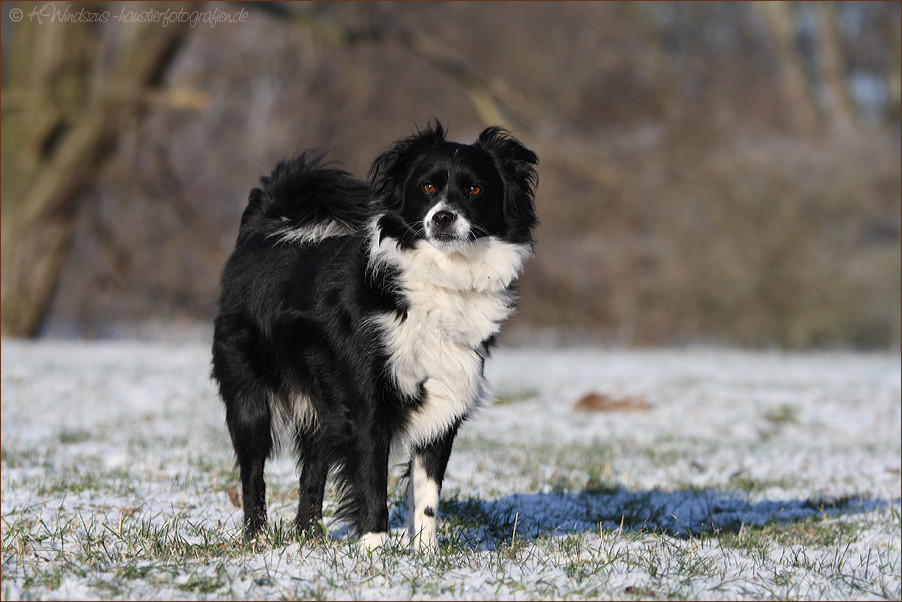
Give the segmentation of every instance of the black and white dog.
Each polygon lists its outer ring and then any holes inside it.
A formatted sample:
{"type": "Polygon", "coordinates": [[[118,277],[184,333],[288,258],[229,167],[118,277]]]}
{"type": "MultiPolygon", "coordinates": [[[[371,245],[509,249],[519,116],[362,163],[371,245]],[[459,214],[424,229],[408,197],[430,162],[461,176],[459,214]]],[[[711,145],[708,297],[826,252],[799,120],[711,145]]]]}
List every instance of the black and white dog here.
{"type": "Polygon", "coordinates": [[[533,247],[537,156],[501,128],[486,128],[472,146],[449,142],[440,123],[434,122],[414,135],[397,141],[373,162],[367,184],[325,165],[311,153],[281,163],[250,195],[233,252],[222,273],[219,314],[215,322],[212,375],[218,382],[241,477],[246,535],[252,538],[266,523],[264,466],[285,427],[293,433],[300,466],[300,501],[295,525],[308,533],[321,531],[324,486],[331,470],[342,497],[336,516],[348,522],[365,549],[381,546],[388,537],[387,483],[390,451],[401,451],[408,460],[409,534],[413,548],[430,550],[436,547],[436,516],[443,477],[458,426],[481,404],[486,394],[483,364],[502,323],[515,309],[514,283],[533,247]]]}

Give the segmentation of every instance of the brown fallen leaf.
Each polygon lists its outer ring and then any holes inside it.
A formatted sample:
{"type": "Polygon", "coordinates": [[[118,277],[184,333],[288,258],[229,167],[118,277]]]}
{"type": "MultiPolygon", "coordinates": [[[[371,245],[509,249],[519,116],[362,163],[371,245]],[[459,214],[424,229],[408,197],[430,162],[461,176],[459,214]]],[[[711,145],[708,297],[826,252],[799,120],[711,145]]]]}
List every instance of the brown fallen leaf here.
{"type": "Polygon", "coordinates": [[[231,487],[227,488],[226,492],[231,502],[235,507],[240,508],[242,507],[242,503],[241,496],[236,486],[231,487]]]}
{"type": "Polygon", "coordinates": [[[573,411],[582,412],[638,412],[647,411],[652,408],[651,404],[641,398],[636,396],[614,397],[606,394],[595,392],[590,392],[582,397],[573,407],[573,411]]]}

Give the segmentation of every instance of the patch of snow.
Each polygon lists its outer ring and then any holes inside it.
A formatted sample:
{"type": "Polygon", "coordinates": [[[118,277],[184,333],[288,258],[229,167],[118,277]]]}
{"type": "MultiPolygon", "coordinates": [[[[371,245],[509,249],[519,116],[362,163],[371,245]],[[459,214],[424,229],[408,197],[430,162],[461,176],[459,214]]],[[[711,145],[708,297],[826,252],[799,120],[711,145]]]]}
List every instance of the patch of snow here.
{"type": "MultiPolygon", "coordinates": [[[[414,556],[395,558],[398,574],[433,580],[450,599],[523,597],[523,590],[507,586],[508,581],[540,590],[542,583],[568,584],[571,578],[548,548],[567,533],[584,533],[589,555],[613,554],[631,546],[661,546],[662,539],[618,538],[619,532],[672,534],[668,546],[699,546],[696,553],[721,576],[694,584],[696,597],[742,597],[768,594],[743,571],[744,556],[718,546],[715,539],[685,539],[686,532],[711,534],[774,522],[793,522],[813,516],[863,523],[861,535],[846,551],[867,577],[880,553],[897,569],[888,591],[898,592],[899,536],[867,525],[890,508],[899,513],[902,383],[898,353],[781,353],[707,349],[632,351],[587,349],[499,349],[487,362],[487,380],[500,399],[464,424],[449,465],[440,515],[481,511],[497,517],[512,533],[494,533],[484,525],[457,535],[457,541],[482,554],[510,542],[515,524],[517,539],[534,545],[529,562],[503,564],[495,573],[482,566],[452,568],[442,575],[425,574],[414,556]],[[574,412],[571,407],[588,392],[646,400],[650,408],[631,412],[574,412]]],[[[231,504],[225,490],[238,485],[222,407],[211,381],[209,346],[134,342],[74,343],[2,340],[1,499],[4,528],[26,516],[54,530],[64,526],[87,531],[139,525],[177,524],[179,536],[190,544],[204,541],[198,527],[239,538],[242,511],[231,504]]],[[[150,577],[142,587],[130,581],[128,596],[186,600],[198,592],[181,590],[192,576],[226,584],[208,597],[293,597],[300,584],[333,597],[406,599],[413,594],[406,581],[367,577],[355,554],[338,554],[341,545],[307,548],[295,544],[203,565],[191,562],[174,570],[170,584],[150,577]]],[[[89,578],[66,572],[56,588],[40,589],[24,585],[29,566],[59,554],[58,545],[79,545],[71,534],[62,540],[23,542],[34,555],[27,560],[3,554],[3,598],[89,599],[107,597],[102,581],[116,582],[115,566],[89,578]]],[[[296,467],[289,453],[267,464],[270,521],[291,521],[296,509],[296,467]]],[[[606,573],[606,591],[638,591],[653,579],[627,563],[613,563],[606,573]]],[[[813,579],[802,583],[814,597],[836,597],[846,592],[813,579]]],[[[403,530],[403,502],[391,512],[396,536],[403,530]]],[[[334,538],[344,537],[340,525],[326,524],[334,538]]],[[[775,543],[772,555],[793,552],[775,543]]],[[[805,549],[812,558],[831,551],[805,549]]],[[[327,494],[327,516],[336,502],[327,494]]]]}

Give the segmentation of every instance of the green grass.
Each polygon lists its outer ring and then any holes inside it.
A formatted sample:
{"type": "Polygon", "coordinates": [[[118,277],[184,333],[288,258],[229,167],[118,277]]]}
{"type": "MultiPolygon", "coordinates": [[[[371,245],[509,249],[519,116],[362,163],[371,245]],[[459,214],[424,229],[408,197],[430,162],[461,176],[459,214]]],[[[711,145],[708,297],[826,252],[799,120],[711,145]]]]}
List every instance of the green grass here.
{"type": "MultiPolygon", "coordinates": [[[[275,591],[276,597],[318,599],[366,593],[368,587],[399,588],[411,597],[465,596],[467,581],[477,574],[489,593],[501,597],[517,596],[533,599],[602,597],[686,599],[736,591],[729,584],[740,584],[740,592],[760,599],[806,599],[829,587],[851,597],[893,598],[898,595],[898,549],[876,549],[865,560],[851,551],[860,525],[813,519],[790,525],[772,525],[706,538],[676,538],[659,533],[602,530],[517,541],[511,517],[504,513],[494,514],[456,500],[442,524],[444,546],[436,556],[423,557],[397,545],[384,552],[369,554],[360,552],[343,540],[308,542],[304,547],[323,573],[314,583],[290,582],[289,590],[275,591]],[[505,540],[492,550],[478,551],[456,534],[477,525],[505,540]],[[819,549],[830,549],[828,554],[815,554],[819,549]]],[[[243,558],[267,558],[276,563],[298,545],[279,523],[257,544],[244,544],[237,532],[193,523],[185,517],[127,517],[118,525],[81,515],[56,523],[30,519],[18,512],[19,519],[3,520],[4,579],[15,579],[22,588],[39,597],[51,595],[67,577],[83,579],[101,597],[125,597],[167,584],[192,597],[241,597],[246,594],[272,592],[283,576],[257,569],[242,579],[243,558]]],[[[870,517],[881,526],[899,531],[898,514],[870,517]]]]}
{"type": "MultiPolygon", "coordinates": [[[[240,513],[227,504],[225,489],[237,476],[224,468],[205,476],[211,459],[185,462],[177,475],[133,473],[124,468],[109,471],[88,460],[77,470],[58,472],[65,460],[60,450],[3,449],[3,469],[41,467],[50,476],[4,476],[4,492],[32,490],[31,504],[9,506],[4,496],[2,524],[3,598],[64,596],[73,582],[94,597],[111,598],[144,597],[218,599],[270,598],[281,599],[373,598],[386,591],[403,598],[465,598],[584,599],[709,598],[804,599],[824,597],[899,599],[899,503],[859,513],[852,498],[813,503],[810,514],[802,519],[748,524],[734,523],[677,533],[663,525],[661,501],[689,499],[706,491],[631,491],[617,485],[609,467],[613,448],[595,442],[585,445],[509,446],[503,450],[524,479],[538,457],[552,476],[549,494],[522,492],[542,502],[544,494],[586,507],[567,514],[583,525],[576,529],[528,528],[535,517],[522,515],[502,497],[474,497],[454,488],[444,493],[439,552],[431,557],[406,550],[397,536],[387,550],[371,554],[359,551],[346,537],[299,541],[290,523],[295,501],[292,475],[271,475],[270,525],[263,537],[246,544],[233,519],[240,513]],[[190,502],[152,511],[142,498],[149,489],[160,494],[164,487],[185,488],[190,502]],[[614,509],[605,505],[612,500],[623,502],[614,509]]],[[[458,452],[500,452],[503,446],[484,440],[468,440],[458,452]]],[[[640,451],[649,459],[670,457],[665,449],[640,451]]],[[[401,504],[399,487],[393,493],[393,505],[401,504]]]]}
{"type": "Polygon", "coordinates": [[[513,390],[498,392],[492,402],[493,405],[501,406],[517,404],[533,400],[539,397],[539,391],[534,389],[521,389],[517,390],[513,390]]]}

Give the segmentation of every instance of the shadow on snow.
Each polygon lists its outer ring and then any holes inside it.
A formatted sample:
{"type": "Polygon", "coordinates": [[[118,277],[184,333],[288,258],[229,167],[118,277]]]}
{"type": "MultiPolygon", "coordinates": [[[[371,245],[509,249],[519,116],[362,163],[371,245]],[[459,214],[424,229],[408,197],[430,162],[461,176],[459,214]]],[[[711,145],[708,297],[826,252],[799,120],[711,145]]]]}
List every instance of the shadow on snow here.
{"type": "MultiPolygon", "coordinates": [[[[760,526],[773,523],[792,523],[815,517],[835,517],[867,512],[887,507],[893,502],[857,498],[749,501],[740,494],[723,492],[711,489],[666,491],[659,490],[631,491],[622,487],[600,490],[586,490],[575,493],[550,493],[516,494],[489,501],[477,499],[450,499],[442,502],[442,516],[462,525],[464,530],[458,537],[460,544],[480,549],[491,549],[511,541],[515,527],[518,541],[568,533],[623,529],[628,532],[646,531],[665,533],[681,537],[729,532],[737,534],[742,526],[760,526]]],[[[404,507],[393,512],[393,523],[403,524],[404,507]]]]}

